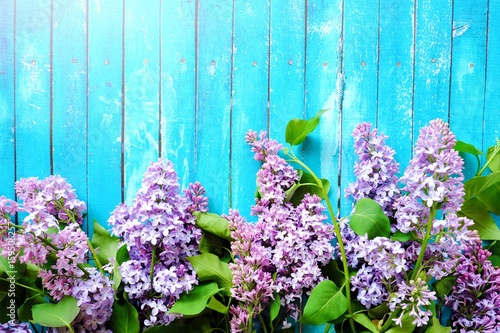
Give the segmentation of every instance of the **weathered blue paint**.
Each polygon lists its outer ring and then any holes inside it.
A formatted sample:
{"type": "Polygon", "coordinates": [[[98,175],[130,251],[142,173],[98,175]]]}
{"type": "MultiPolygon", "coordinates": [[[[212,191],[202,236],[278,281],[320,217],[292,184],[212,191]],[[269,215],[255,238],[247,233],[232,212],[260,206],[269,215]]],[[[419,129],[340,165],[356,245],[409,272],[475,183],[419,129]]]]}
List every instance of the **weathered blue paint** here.
{"type": "Polygon", "coordinates": [[[4,9],[0,14],[0,31],[4,32],[0,37],[0,133],[3,133],[0,142],[0,163],[1,167],[0,176],[0,196],[4,195],[10,198],[14,198],[15,163],[14,128],[15,114],[13,111],[15,107],[14,100],[15,87],[14,76],[14,9],[15,3],[13,0],[4,2],[4,9]]]}
{"type": "Polygon", "coordinates": [[[88,9],[88,137],[88,212],[89,230],[93,229],[93,221],[97,220],[101,225],[107,225],[107,221],[111,212],[122,199],[122,179],[121,175],[122,165],[122,112],[123,108],[122,97],[122,53],[123,45],[122,41],[123,25],[123,3],[112,0],[105,0],[98,2],[90,2],[88,9]]]}

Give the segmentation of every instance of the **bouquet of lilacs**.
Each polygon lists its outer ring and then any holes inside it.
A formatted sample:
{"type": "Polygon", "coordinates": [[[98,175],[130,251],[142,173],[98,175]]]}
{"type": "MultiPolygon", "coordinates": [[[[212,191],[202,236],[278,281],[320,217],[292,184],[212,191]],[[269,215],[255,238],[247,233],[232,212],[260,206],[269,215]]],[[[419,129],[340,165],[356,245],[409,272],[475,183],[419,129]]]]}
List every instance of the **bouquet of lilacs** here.
{"type": "Polygon", "coordinates": [[[23,202],[21,204],[0,196],[0,244],[2,261],[0,282],[7,287],[1,301],[6,303],[4,308],[12,308],[5,315],[0,326],[0,332],[31,332],[27,322],[52,327],[51,332],[113,332],[105,327],[111,316],[115,293],[113,287],[111,264],[101,265],[97,256],[93,257],[97,265],[93,266],[88,265],[90,253],[96,254],[93,245],[81,227],[86,207],[85,203],[77,198],[75,192],[65,180],[59,176],[50,176],[42,180],[35,178],[25,178],[15,183],[16,196],[23,202]],[[18,225],[16,218],[23,221],[18,225]]]}
{"type": "Polygon", "coordinates": [[[487,259],[491,253],[484,249],[473,221],[466,217],[460,211],[465,196],[463,182],[463,160],[455,149],[456,139],[446,123],[437,118],[421,130],[412,158],[402,177],[397,177],[399,167],[394,158],[395,152],[385,144],[386,137],[367,123],[359,124],[353,132],[356,154],[360,157],[354,168],[357,180],[346,189],[346,196],[352,198],[355,204],[351,215],[333,223],[338,225],[337,243],[340,263],[345,273],[343,277],[339,270],[331,279],[337,282],[331,290],[321,284],[313,291],[305,309],[304,320],[315,324],[328,323],[327,329],[334,325],[336,332],[356,332],[360,331],[383,332],[473,332],[500,332],[500,270],[487,259]],[[337,305],[330,308],[320,307],[325,300],[329,303],[335,301],[337,305]]]}

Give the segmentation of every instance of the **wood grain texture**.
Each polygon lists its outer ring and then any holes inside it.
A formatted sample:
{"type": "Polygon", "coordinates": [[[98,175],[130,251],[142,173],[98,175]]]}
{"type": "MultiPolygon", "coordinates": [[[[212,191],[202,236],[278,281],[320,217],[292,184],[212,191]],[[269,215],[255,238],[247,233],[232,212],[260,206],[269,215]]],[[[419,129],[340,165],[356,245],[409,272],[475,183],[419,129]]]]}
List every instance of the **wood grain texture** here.
{"type": "Polygon", "coordinates": [[[14,39],[14,22],[15,2],[10,0],[0,1],[0,5],[3,10],[0,13],[0,29],[3,33],[0,36],[0,129],[1,136],[0,145],[0,163],[1,167],[0,176],[0,194],[10,198],[14,198],[15,164],[15,135],[14,137],[15,121],[15,88],[14,39]]]}

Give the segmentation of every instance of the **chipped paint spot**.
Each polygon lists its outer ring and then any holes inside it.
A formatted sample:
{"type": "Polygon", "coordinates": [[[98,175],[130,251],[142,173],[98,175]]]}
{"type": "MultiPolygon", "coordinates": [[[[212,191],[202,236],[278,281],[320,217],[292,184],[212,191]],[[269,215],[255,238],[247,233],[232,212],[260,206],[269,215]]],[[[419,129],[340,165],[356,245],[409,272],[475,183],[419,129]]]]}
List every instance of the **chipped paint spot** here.
{"type": "Polygon", "coordinates": [[[470,21],[466,22],[455,22],[454,20],[453,25],[453,38],[455,38],[460,36],[467,31],[469,27],[471,22],[470,21]]]}

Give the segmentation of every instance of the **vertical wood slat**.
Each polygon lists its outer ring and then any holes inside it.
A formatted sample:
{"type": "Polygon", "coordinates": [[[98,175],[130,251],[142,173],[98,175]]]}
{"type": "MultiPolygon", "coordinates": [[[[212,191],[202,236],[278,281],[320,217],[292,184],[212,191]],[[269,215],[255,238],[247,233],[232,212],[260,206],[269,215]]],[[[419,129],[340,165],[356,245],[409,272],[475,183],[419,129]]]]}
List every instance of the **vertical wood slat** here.
{"type": "Polygon", "coordinates": [[[304,101],[305,89],[304,85],[305,47],[305,0],[292,0],[278,6],[273,3],[271,10],[270,48],[270,117],[269,124],[271,137],[285,144],[284,132],[288,121],[293,118],[304,118],[304,101]]]}
{"type": "Polygon", "coordinates": [[[254,177],[260,165],[255,161],[249,147],[245,141],[245,135],[249,128],[257,132],[268,129],[268,87],[269,65],[269,30],[270,6],[268,0],[246,0],[241,2],[237,1],[234,13],[234,40],[233,73],[231,152],[231,206],[238,209],[245,216],[250,216],[250,208],[253,203],[256,186],[254,177]],[[249,39],[253,43],[248,43],[249,39]]]}
{"type": "Polygon", "coordinates": [[[396,152],[395,158],[400,164],[400,170],[403,171],[411,157],[412,143],[413,103],[413,79],[414,57],[414,1],[385,0],[380,2],[379,18],[380,24],[380,33],[378,85],[378,108],[377,121],[379,131],[390,137],[387,142],[396,152]]]}
{"type": "Polygon", "coordinates": [[[231,131],[231,107],[230,103],[231,91],[232,31],[232,25],[233,9],[232,2],[223,2],[216,0],[198,2],[199,7],[197,32],[198,36],[197,55],[197,85],[196,108],[197,112],[196,139],[196,154],[195,161],[196,179],[201,182],[206,189],[209,197],[218,199],[209,201],[210,209],[218,213],[227,212],[230,204],[230,164],[229,166],[231,131]]]}
{"type": "Polygon", "coordinates": [[[16,91],[15,95],[16,117],[15,125],[16,157],[16,175],[17,179],[28,177],[45,177],[51,174],[51,152],[50,139],[51,107],[50,100],[51,88],[50,61],[51,8],[43,1],[19,0],[15,2],[16,12],[15,49],[16,54],[15,65],[16,70],[15,79],[16,91]]]}
{"type": "Polygon", "coordinates": [[[88,208],[89,232],[92,232],[94,219],[105,226],[111,212],[122,199],[121,161],[122,123],[122,55],[123,1],[105,0],[98,2],[89,2],[88,15],[88,208]]]}
{"type": "Polygon", "coordinates": [[[377,90],[378,58],[378,37],[379,23],[378,19],[379,1],[365,0],[354,3],[349,1],[345,1],[344,38],[344,55],[343,53],[345,75],[346,79],[341,122],[342,143],[341,148],[341,195],[340,213],[345,216],[351,212],[351,203],[344,198],[344,189],[355,179],[353,167],[357,158],[353,151],[353,145],[354,141],[351,134],[356,125],[361,122],[370,122],[376,127],[377,113],[377,90]]]}
{"type": "Polygon", "coordinates": [[[69,2],[68,0],[53,0],[53,15],[52,68],[53,72],[52,87],[52,99],[53,173],[61,175],[73,186],[80,200],[87,202],[87,104],[86,98],[87,94],[87,46],[86,39],[87,35],[86,22],[86,1],[82,0],[69,2]]]}
{"type": "MultiPolygon", "coordinates": [[[[488,0],[477,1],[473,3],[463,0],[455,0],[453,4],[453,49],[451,74],[452,82],[450,89],[450,126],[459,139],[473,144],[482,149],[483,126],[482,125],[483,119],[486,55],[486,17],[488,0]]],[[[475,158],[469,154],[463,156],[466,165],[474,166],[475,158]]],[[[465,172],[466,179],[474,176],[474,168],[468,168],[465,172]]]]}
{"type": "Polygon", "coordinates": [[[9,198],[14,198],[15,162],[15,148],[14,131],[15,113],[11,111],[14,110],[15,106],[14,96],[15,92],[14,71],[14,44],[15,0],[1,1],[2,10],[0,13],[0,31],[4,32],[0,36],[0,131],[1,135],[0,146],[0,196],[4,195],[9,198]]]}
{"type": "Polygon", "coordinates": [[[196,103],[195,94],[196,75],[195,71],[196,59],[196,21],[196,3],[179,0],[175,1],[162,1],[161,14],[161,141],[161,149],[162,157],[169,159],[173,163],[181,181],[181,187],[186,188],[189,183],[196,180],[194,174],[195,138],[195,124],[196,120],[195,107],[196,103]]]}
{"type": "Polygon", "coordinates": [[[151,163],[157,161],[159,154],[159,123],[160,60],[158,49],[160,45],[160,0],[155,0],[144,2],[136,0],[125,2],[124,33],[124,81],[125,89],[124,104],[125,108],[124,131],[124,163],[125,189],[124,198],[125,202],[130,203],[134,197],[141,184],[143,174],[151,163]]]}

